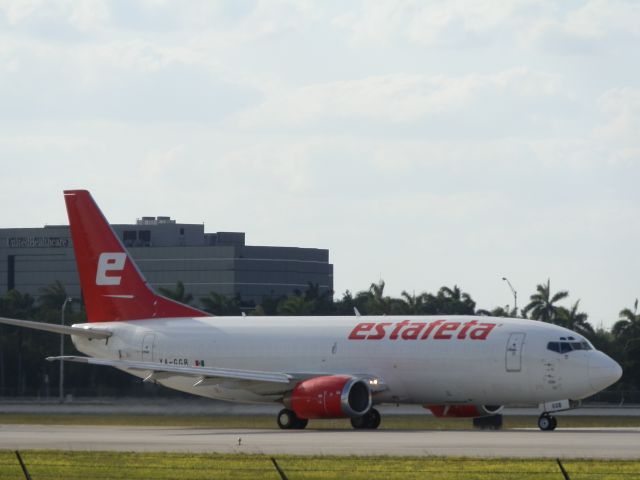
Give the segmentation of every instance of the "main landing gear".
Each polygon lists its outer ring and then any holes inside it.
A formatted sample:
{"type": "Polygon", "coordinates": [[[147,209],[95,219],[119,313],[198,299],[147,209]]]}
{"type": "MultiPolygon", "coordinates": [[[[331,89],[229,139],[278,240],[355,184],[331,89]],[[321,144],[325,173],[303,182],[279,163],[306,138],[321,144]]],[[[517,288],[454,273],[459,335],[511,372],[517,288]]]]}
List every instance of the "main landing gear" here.
{"type": "Polygon", "coordinates": [[[371,408],[369,411],[362,416],[358,417],[352,417],[351,420],[352,427],[355,429],[376,429],[380,426],[381,418],[380,414],[375,408],[371,408]]]}
{"type": "MultiPolygon", "coordinates": [[[[285,430],[296,429],[300,430],[305,428],[308,423],[308,419],[302,419],[297,416],[294,411],[285,408],[280,411],[277,416],[277,422],[279,427],[285,430]]],[[[377,429],[381,421],[380,413],[372,407],[367,413],[362,416],[351,418],[351,423],[354,429],[377,429]]]]}
{"type": "Polygon", "coordinates": [[[539,428],[543,431],[554,431],[557,426],[557,419],[545,412],[541,414],[538,420],[538,424],[539,428]]]}
{"type": "Polygon", "coordinates": [[[308,419],[300,419],[292,410],[286,409],[282,409],[277,416],[277,420],[278,426],[282,429],[297,429],[301,430],[305,428],[308,423],[308,419]]]}

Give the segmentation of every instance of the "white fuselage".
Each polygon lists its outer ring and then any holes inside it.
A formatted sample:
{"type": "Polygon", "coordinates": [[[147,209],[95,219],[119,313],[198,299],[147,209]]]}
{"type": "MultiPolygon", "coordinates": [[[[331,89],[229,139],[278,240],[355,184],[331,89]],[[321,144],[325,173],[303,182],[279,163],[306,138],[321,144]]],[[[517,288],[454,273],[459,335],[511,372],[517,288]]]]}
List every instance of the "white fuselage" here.
{"type": "MultiPolygon", "coordinates": [[[[557,326],[530,320],[483,317],[401,317],[382,316],[323,317],[207,317],[91,323],[91,329],[109,329],[114,334],[107,340],[90,340],[76,336],[72,338],[78,350],[92,357],[116,360],[135,360],[184,365],[272,372],[359,375],[378,378],[388,387],[374,394],[374,403],[452,404],[457,403],[495,405],[519,403],[539,403],[563,399],[582,399],[606,387],[619,377],[619,366],[603,353],[592,349],[558,353],[547,348],[549,343],[568,338],[586,342],[580,335],[557,326]],[[411,336],[408,329],[415,325],[429,325],[439,321],[461,326],[436,335],[438,323],[427,338],[420,338],[427,327],[411,336]],[[485,338],[471,338],[471,330],[462,331],[469,322],[489,322],[494,325],[485,338]]],[[[281,393],[270,394],[268,384],[262,391],[247,387],[247,381],[232,380],[195,386],[192,378],[167,375],[156,378],[157,382],[168,387],[206,397],[241,402],[282,401],[281,393]]],[[[141,371],[128,370],[132,375],[145,376],[141,371]]]]}

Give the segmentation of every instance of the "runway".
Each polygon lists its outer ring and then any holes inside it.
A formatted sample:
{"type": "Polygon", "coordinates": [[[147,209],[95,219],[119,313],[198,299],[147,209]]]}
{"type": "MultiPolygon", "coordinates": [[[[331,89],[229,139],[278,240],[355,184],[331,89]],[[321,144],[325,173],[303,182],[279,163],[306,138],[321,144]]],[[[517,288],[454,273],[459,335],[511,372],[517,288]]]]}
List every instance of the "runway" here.
{"type": "Polygon", "coordinates": [[[560,429],[553,432],[541,432],[537,430],[475,431],[387,431],[314,430],[294,431],[238,429],[210,429],[167,427],[71,426],[2,425],[0,429],[0,449],[47,449],[113,451],[157,451],[320,455],[454,456],[487,457],[523,457],[640,459],[640,429],[560,429]]]}

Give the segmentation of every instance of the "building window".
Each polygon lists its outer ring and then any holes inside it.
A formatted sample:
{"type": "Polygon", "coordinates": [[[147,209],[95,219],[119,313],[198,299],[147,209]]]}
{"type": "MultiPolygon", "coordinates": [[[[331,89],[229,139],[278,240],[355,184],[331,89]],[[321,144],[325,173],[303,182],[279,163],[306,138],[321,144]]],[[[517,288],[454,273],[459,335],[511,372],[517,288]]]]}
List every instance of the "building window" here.
{"type": "Polygon", "coordinates": [[[137,232],[135,231],[124,231],[123,234],[123,242],[125,246],[133,246],[135,243],[137,239],[137,232]]]}
{"type": "Polygon", "coordinates": [[[138,232],[138,238],[142,246],[150,246],[151,244],[151,231],[149,230],[142,230],[138,232]]]}

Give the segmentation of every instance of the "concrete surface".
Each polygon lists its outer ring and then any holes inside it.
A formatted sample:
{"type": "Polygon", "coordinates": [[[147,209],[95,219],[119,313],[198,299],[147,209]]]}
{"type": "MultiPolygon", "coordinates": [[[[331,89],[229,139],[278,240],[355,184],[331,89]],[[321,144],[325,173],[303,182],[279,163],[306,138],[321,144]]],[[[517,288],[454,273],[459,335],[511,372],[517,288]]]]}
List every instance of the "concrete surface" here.
{"type": "Polygon", "coordinates": [[[124,427],[1,425],[0,430],[0,449],[49,449],[117,451],[154,451],[336,455],[363,455],[424,456],[429,455],[487,457],[535,457],[640,459],[640,429],[559,429],[554,432],[542,432],[537,430],[481,431],[316,431],[312,430],[296,431],[233,429],[168,428],[164,427],[124,427]]]}

